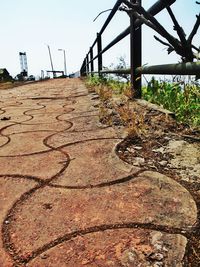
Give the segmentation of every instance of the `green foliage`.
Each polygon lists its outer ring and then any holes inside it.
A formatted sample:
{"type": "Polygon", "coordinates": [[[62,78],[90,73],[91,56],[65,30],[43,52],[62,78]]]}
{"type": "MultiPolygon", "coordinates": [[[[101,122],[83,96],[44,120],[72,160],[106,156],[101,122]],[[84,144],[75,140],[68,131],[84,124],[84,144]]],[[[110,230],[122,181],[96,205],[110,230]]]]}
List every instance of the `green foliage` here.
{"type": "Polygon", "coordinates": [[[105,78],[101,77],[100,77],[97,75],[91,75],[87,77],[86,82],[86,86],[91,87],[98,86],[106,83],[107,81],[105,78]]]}
{"type": "Polygon", "coordinates": [[[153,78],[149,83],[147,87],[143,87],[143,98],[153,103],[161,105],[165,108],[175,113],[178,121],[183,122],[189,124],[193,126],[200,126],[200,88],[198,84],[194,84],[190,83],[191,84],[179,83],[169,83],[165,81],[159,82],[153,78]]]}
{"type": "Polygon", "coordinates": [[[97,75],[93,75],[95,76],[88,76],[86,82],[86,86],[90,88],[93,87],[95,87],[97,90],[98,92],[98,88],[102,86],[106,86],[113,91],[113,94],[120,95],[127,91],[130,87],[130,82],[124,82],[117,80],[113,79],[112,77],[108,75],[100,77],[97,75]]]}
{"type": "MultiPolygon", "coordinates": [[[[194,127],[200,127],[200,88],[199,84],[179,82],[175,83],[170,83],[165,81],[159,82],[153,77],[152,79],[146,87],[143,87],[142,92],[143,98],[148,101],[160,105],[169,110],[175,113],[177,120],[181,122],[186,123],[194,127]]],[[[125,95],[130,98],[132,96],[130,88],[130,82],[124,82],[114,79],[108,75],[103,77],[95,76],[91,76],[87,78],[86,85],[90,88],[94,88],[98,93],[100,92],[106,98],[108,94],[111,95],[111,90],[113,95],[125,95]],[[106,86],[109,90],[104,90],[106,86]]]]}

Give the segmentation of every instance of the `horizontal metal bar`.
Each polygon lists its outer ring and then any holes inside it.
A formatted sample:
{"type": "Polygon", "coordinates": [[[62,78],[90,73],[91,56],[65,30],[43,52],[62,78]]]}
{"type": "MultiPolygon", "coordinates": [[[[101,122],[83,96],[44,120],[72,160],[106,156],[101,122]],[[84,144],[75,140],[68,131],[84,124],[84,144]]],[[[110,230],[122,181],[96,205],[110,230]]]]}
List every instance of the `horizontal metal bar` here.
{"type": "Polygon", "coordinates": [[[45,72],[52,73],[61,73],[65,71],[60,71],[52,70],[54,71],[50,70],[52,71],[48,70],[45,72]]]}
{"type": "MultiPolygon", "coordinates": [[[[149,8],[147,12],[154,16],[160,12],[165,8],[168,6],[172,5],[176,0],[159,0],[150,8],[149,8]]],[[[121,33],[110,43],[103,49],[101,53],[104,53],[113,46],[130,34],[130,25],[128,28],[121,33]]],[[[142,23],[137,19],[135,23],[135,26],[136,28],[142,25],[142,23]]]]}
{"type": "Polygon", "coordinates": [[[102,35],[108,25],[114,16],[116,12],[117,12],[119,7],[121,4],[123,0],[118,0],[114,6],[108,17],[101,30],[99,33],[101,35],[102,35]]]}
{"type": "MultiPolygon", "coordinates": [[[[136,71],[137,74],[148,74],[171,75],[200,75],[200,62],[186,62],[188,63],[169,64],[159,65],[149,66],[145,66],[137,68],[136,71]]],[[[121,69],[119,70],[105,70],[101,71],[102,75],[103,73],[108,74],[129,74],[131,73],[130,69],[121,69]]]]}
{"type": "MultiPolygon", "coordinates": [[[[148,12],[153,16],[157,15],[158,13],[168,6],[172,5],[177,0],[158,0],[154,5],[147,10],[147,12],[148,12]]],[[[101,52],[101,54],[105,53],[107,51],[112,47],[123,39],[130,34],[130,26],[122,32],[106,46],[101,52]]],[[[136,28],[142,25],[142,23],[137,19],[135,23],[135,26],[136,28]]],[[[92,59],[94,60],[98,58],[98,55],[97,55],[92,59]]],[[[97,40],[96,38],[94,45],[95,45],[97,40]]],[[[90,61],[89,63],[91,63],[90,61]]],[[[123,0],[122,1],[123,3],[123,0]]]]}
{"type": "MultiPolygon", "coordinates": [[[[120,69],[106,70],[102,70],[101,73],[104,74],[131,74],[131,72],[130,68],[126,69],[120,69]]],[[[95,72],[92,73],[99,73],[95,71],[95,72]]]]}
{"type": "Polygon", "coordinates": [[[169,64],[162,65],[148,66],[140,67],[135,70],[139,73],[146,74],[152,74],[175,75],[200,75],[200,62],[186,62],[188,63],[169,64]]]}
{"type": "MultiPolygon", "coordinates": [[[[102,35],[105,30],[112,19],[117,11],[122,2],[122,0],[118,0],[114,6],[108,17],[100,31],[99,34],[102,35]]],[[[97,37],[91,47],[92,48],[94,47],[97,42],[97,37]]]]}
{"type": "MultiPolygon", "coordinates": [[[[158,0],[154,5],[149,8],[147,12],[151,14],[153,16],[154,16],[160,12],[165,8],[168,6],[171,6],[174,2],[175,4],[176,0],[158,0]]],[[[128,6],[131,8],[132,7],[132,3],[126,0],[122,0],[122,2],[123,2],[128,6]]]]}
{"type": "MultiPolygon", "coordinates": [[[[108,50],[113,46],[116,44],[125,37],[129,34],[130,34],[130,29],[128,28],[123,32],[108,45],[99,53],[102,54],[106,52],[108,50]]],[[[99,55],[97,55],[92,59],[95,60],[97,59],[99,55]]]]}

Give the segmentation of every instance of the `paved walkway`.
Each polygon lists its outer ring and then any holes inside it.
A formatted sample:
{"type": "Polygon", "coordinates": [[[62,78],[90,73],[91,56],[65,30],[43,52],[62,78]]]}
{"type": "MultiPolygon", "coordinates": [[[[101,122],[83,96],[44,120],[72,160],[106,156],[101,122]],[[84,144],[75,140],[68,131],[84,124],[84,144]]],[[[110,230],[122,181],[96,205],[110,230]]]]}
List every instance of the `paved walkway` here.
{"type": "Polygon", "coordinates": [[[96,95],[88,95],[87,90],[81,81],[77,79],[51,80],[44,82],[32,84],[8,90],[1,91],[0,113],[0,220],[2,227],[0,243],[0,267],[18,266],[41,267],[50,267],[109,266],[118,267],[122,266],[143,267],[175,266],[181,267],[188,241],[187,235],[197,219],[197,210],[195,202],[189,192],[179,184],[170,178],[155,172],[145,171],[122,162],[115,154],[115,146],[123,139],[113,128],[100,125],[98,121],[98,108],[96,95]]]}

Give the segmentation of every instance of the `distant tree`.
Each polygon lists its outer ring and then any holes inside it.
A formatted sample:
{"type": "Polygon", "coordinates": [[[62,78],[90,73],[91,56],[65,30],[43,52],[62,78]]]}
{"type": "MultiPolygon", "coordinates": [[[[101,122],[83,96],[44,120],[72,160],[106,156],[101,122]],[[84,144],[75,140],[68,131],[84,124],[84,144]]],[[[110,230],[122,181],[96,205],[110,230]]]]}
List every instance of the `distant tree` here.
{"type": "MultiPolygon", "coordinates": [[[[127,0],[123,0],[124,3],[120,10],[126,11],[129,15],[133,16],[137,19],[142,23],[146,24],[147,26],[151,28],[163,37],[167,42],[163,40],[156,36],[154,36],[155,39],[164,45],[168,47],[168,54],[174,51],[179,55],[180,55],[183,62],[192,62],[196,59],[199,59],[200,48],[198,48],[192,43],[193,39],[197,32],[199,28],[200,24],[200,14],[195,16],[197,18],[192,30],[187,38],[183,29],[178,22],[170,6],[166,8],[171,19],[174,25],[174,29],[178,35],[178,39],[170,34],[158,21],[158,20],[137,3],[137,1],[135,5],[127,0]]],[[[200,4],[200,2],[196,2],[196,4],[200,4]]]]}
{"type": "MultiPolygon", "coordinates": [[[[118,62],[116,66],[115,67],[116,70],[122,70],[127,69],[127,64],[125,60],[125,57],[121,56],[118,58],[118,62]]],[[[130,80],[130,74],[122,73],[116,73],[116,76],[119,78],[125,79],[128,83],[130,80]]]]}
{"type": "Polygon", "coordinates": [[[20,81],[24,81],[25,79],[23,75],[22,74],[22,73],[18,74],[17,74],[15,78],[16,78],[16,80],[20,81]]]}

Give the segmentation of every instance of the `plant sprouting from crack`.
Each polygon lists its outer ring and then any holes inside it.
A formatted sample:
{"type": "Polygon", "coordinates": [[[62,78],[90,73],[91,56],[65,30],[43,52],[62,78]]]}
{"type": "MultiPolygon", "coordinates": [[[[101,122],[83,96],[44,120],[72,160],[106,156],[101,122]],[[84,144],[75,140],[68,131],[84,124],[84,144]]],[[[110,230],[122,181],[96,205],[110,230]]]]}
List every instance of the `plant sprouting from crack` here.
{"type": "Polygon", "coordinates": [[[130,108],[129,103],[127,100],[126,103],[124,105],[117,108],[116,109],[120,116],[121,122],[126,128],[128,136],[131,137],[145,137],[147,134],[147,127],[144,121],[145,115],[146,114],[139,114],[132,108],[130,108]]]}

